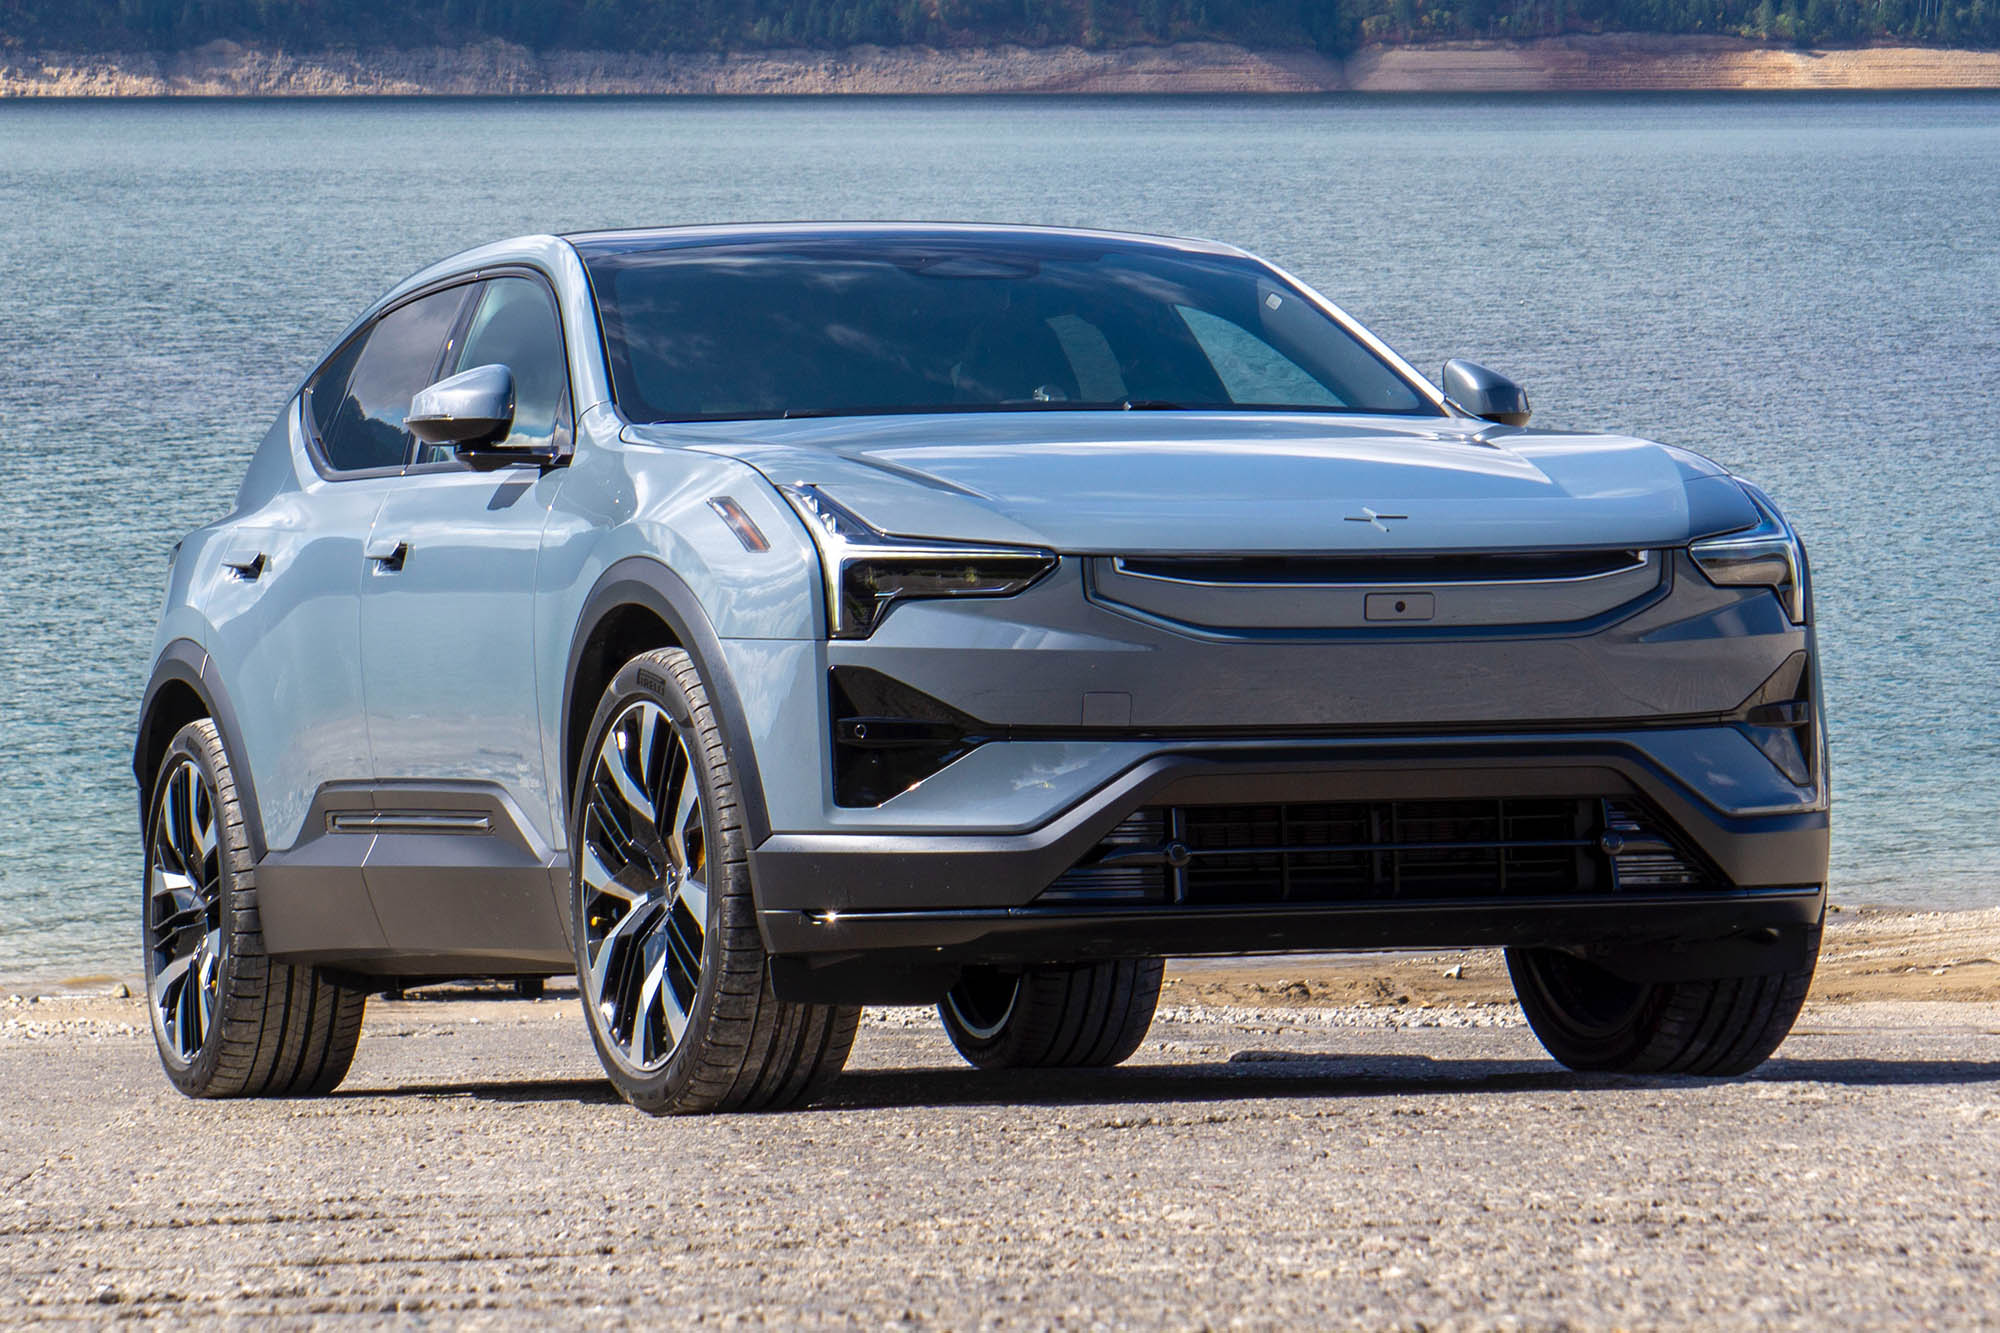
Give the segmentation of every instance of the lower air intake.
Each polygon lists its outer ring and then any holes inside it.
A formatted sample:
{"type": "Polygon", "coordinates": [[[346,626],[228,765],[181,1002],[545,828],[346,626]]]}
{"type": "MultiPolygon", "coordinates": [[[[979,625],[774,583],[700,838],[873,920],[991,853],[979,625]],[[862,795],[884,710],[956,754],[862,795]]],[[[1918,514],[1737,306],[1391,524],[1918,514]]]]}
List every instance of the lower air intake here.
{"type": "Polygon", "coordinates": [[[1623,892],[1713,889],[1723,883],[1666,832],[1664,822],[1636,800],[1511,798],[1503,799],[1303,803],[1227,806],[1145,807],[1132,814],[1039,898],[1040,903],[1224,905],[1319,904],[1603,896],[1623,892]]]}

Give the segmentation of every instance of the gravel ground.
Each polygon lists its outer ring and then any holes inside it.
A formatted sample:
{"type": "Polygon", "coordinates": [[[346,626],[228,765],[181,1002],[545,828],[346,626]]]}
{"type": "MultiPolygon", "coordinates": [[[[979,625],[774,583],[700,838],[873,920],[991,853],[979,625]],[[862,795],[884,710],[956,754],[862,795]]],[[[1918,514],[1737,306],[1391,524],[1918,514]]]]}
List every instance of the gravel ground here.
{"type": "Polygon", "coordinates": [[[403,1002],[374,1002],[354,1072],[338,1095],[315,1101],[195,1104],[172,1093],[157,1069],[138,1001],[67,997],[0,1004],[0,1321],[425,1322],[443,1324],[860,1324],[874,1327],[1341,1326],[1417,1328],[1992,1325],[2000,1321],[2000,1009],[1989,1002],[1817,1004],[1773,1063],[1740,1083],[1572,1075],[1547,1062],[1511,1007],[1172,1006],[1132,1064],[1110,1074],[997,1076],[966,1070],[922,1011],[871,1011],[848,1073],[824,1106],[804,1113],[657,1121],[623,1107],[600,1078],[570,994],[533,1002],[422,992],[403,1002]]]}

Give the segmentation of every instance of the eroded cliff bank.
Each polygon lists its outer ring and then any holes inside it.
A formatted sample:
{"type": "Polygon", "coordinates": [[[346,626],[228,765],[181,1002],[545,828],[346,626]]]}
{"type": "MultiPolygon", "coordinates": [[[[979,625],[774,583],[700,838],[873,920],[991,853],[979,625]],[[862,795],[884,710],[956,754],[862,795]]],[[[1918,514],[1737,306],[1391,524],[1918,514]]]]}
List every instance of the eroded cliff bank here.
{"type": "Polygon", "coordinates": [[[1099,50],[1005,46],[957,49],[854,47],[843,50],[641,55],[602,51],[536,51],[496,41],[454,48],[297,51],[252,48],[221,42],[179,53],[0,52],[0,97],[706,94],[1279,93],[1329,91],[1468,92],[1502,91],[2000,88],[2000,52],[1888,46],[1820,51],[1773,47],[1727,38],[1604,34],[1520,42],[1462,42],[1366,48],[1344,62],[1304,51],[1253,50],[1217,42],[1099,50]]]}

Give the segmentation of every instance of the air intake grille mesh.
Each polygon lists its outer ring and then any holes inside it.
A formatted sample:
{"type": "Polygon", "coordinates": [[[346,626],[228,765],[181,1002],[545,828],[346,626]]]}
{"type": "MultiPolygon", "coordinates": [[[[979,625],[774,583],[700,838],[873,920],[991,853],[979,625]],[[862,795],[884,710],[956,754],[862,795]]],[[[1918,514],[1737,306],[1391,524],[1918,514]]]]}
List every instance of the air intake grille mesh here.
{"type": "Polygon", "coordinates": [[[1623,891],[1698,890],[1723,885],[1664,830],[1664,823],[1636,801],[1586,798],[1505,798],[1493,799],[1268,804],[1232,806],[1145,807],[1135,812],[1040,897],[1043,903],[1238,905],[1482,900],[1607,895],[1623,891]]]}

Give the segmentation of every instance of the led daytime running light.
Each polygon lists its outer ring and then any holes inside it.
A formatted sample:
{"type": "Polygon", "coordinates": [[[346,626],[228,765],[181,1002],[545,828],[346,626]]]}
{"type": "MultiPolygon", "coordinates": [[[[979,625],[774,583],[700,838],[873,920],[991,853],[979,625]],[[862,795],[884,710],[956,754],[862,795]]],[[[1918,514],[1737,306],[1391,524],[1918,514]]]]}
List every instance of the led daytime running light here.
{"type": "Polygon", "coordinates": [[[783,485],[778,488],[802,519],[820,552],[831,638],[867,638],[898,601],[956,597],[1006,597],[1023,592],[1056,568],[1059,560],[1053,552],[1031,548],[979,545],[898,537],[881,533],[810,485],[783,485]]]}
{"type": "Polygon", "coordinates": [[[1694,542],[1689,547],[1690,554],[1705,576],[1717,586],[1762,586],[1772,588],[1794,624],[1804,624],[1807,618],[1806,567],[1803,549],[1796,535],[1763,493],[1747,484],[1742,487],[1759,514],[1759,522],[1751,528],[1694,542]]]}

